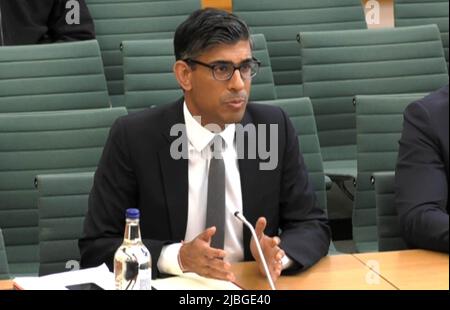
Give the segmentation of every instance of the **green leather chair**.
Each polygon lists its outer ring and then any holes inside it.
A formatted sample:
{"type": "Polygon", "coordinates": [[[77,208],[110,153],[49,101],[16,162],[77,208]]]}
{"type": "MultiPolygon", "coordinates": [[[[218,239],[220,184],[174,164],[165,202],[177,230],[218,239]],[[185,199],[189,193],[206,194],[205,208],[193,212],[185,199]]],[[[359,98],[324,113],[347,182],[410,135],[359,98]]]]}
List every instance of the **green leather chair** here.
{"type": "Polygon", "coordinates": [[[126,108],[116,108],[47,112],[21,113],[0,113],[0,226],[3,231],[11,275],[17,275],[38,274],[38,225],[37,192],[34,186],[35,175],[72,172],[95,171],[99,159],[111,125],[116,118],[127,113],[126,108]]]}
{"type": "Polygon", "coordinates": [[[123,97],[124,92],[122,58],[120,47],[121,42],[127,40],[144,40],[151,39],[172,38],[177,26],[183,21],[194,11],[201,8],[201,0],[86,0],[87,5],[95,23],[96,36],[101,48],[105,71],[109,92],[113,106],[124,106],[123,97]]]}
{"type": "Polygon", "coordinates": [[[440,30],[446,58],[448,66],[449,58],[449,0],[394,0],[395,8],[395,23],[397,27],[430,24],[437,24],[440,30]]]}
{"type": "Polygon", "coordinates": [[[78,173],[38,175],[36,179],[36,187],[39,193],[38,203],[39,223],[39,276],[66,271],[79,268],[80,255],[78,247],[78,239],[82,236],[84,218],[88,208],[88,198],[93,182],[93,172],[78,173]]]}
{"type": "MultiPolygon", "coordinates": [[[[313,185],[318,200],[318,204],[323,210],[327,211],[326,179],[324,173],[322,162],[322,159],[313,110],[310,99],[308,98],[294,98],[290,99],[281,99],[270,101],[261,101],[260,103],[273,105],[281,107],[287,114],[292,122],[298,136],[300,146],[300,150],[304,158],[306,166],[308,170],[310,181],[313,185]]],[[[330,250],[330,254],[336,254],[335,246],[331,243],[330,250]]]]}
{"type": "MultiPolygon", "coordinates": [[[[169,103],[178,99],[183,95],[181,90],[174,76],[172,69],[175,59],[173,48],[173,43],[171,39],[162,39],[158,40],[126,41],[122,43],[123,49],[123,53],[125,97],[125,104],[129,112],[169,103]]],[[[266,44],[264,36],[260,34],[252,36],[254,47],[253,55],[263,63],[259,72],[252,82],[251,100],[270,100],[276,98],[272,72],[266,44]]]]}
{"type": "Polygon", "coordinates": [[[265,35],[271,60],[278,98],[297,98],[302,97],[302,78],[301,55],[296,39],[297,33],[301,31],[319,31],[357,29],[365,29],[366,25],[363,11],[360,0],[300,0],[296,1],[290,0],[233,0],[233,12],[244,19],[250,27],[253,33],[261,33],[265,35]]]}
{"type": "Polygon", "coordinates": [[[23,112],[105,108],[110,106],[99,46],[96,40],[69,43],[15,46],[5,46],[0,48],[0,113],[13,112],[23,112]]]}
{"type": "Polygon", "coordinates": [[[402,236],[402,232],[397,213],[395,203],[395,189],[394,185],[395,181],[395,171],[390,171],[388,172],[378,172],[373,175],[373,181],[375,188],[377,218],[378,240],[378,247],[379,251],[390,251],[407,249],[408,248],[402,236]]]}
{"type": "Polygon", "coordinates": [[[125,98],[124,102],[129,113],[150,107],[154,107],[172,102],[183,96],[182,92],[172,70],[175,59],[173,48],[173,40],[169,39],[161,39],[157,40],[124,41],[122,44],[125,98]]]}
{"type": "Polygon", "coordinates": [[[324,164],[325,173],[335,180],[344,178],[351,179],[355,178],[357,173],[356,160],[356,118],[352,102],[355,95],[395,94],[410,93],[427,93],[446,85],[449,79],[439,31],[435,25],[369,30],[328,31],[320,32],[303,32],[299,34],[302,57],[304,95],[310,97],[314,108],[324,164]]]}
{"type": "Polygon", "coordinates": [[[9,272],[8,262],[5,248],[2,231],[0,228],[0,280],[7,279],[11,278],[10,277],[9,272]]]}
{"type": "Polygon", "coordinates": [[[316,126],[312,106],[309,98],[295,98],[290,99],[281,99],[270,101],[261,101],[260,103],[268,104],[280,107],[286,112],[294,126],[299,140],[300,150],[303,155],[308,171],[309,176],[317,195],[319,205],[323,210],[327,210],[327,205],[325,183],[325,177],[323,169],[322,160],[316,126]]]}
{"type": "Polygon", "coordinates": [[[425,93],[411,95],[359,96],[355,97],[357,132],[357,150],[358,170],[356,190],[353,213],[353,237],[359,252],[375,251],[378,249],[377,234],[376,200],[371,178],[374,173],[385,171],[394,171],[397,162],[398,144],[403,126],[403,111],[410,103],[424,97],[425,93]]]}

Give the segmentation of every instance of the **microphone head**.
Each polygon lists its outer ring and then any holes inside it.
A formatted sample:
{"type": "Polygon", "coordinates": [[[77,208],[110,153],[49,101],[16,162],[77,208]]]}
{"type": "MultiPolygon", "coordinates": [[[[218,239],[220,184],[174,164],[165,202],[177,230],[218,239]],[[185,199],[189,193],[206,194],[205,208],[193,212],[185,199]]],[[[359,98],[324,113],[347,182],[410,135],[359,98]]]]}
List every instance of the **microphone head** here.
{"type": "Polygon", "coordinates": [[[242,222],[246,225],[248,226],[249,225],[251,226],[250,222],[249,224],[245,217],[241,212],[237,211],[234,214],[237,219],[242,222]]]}

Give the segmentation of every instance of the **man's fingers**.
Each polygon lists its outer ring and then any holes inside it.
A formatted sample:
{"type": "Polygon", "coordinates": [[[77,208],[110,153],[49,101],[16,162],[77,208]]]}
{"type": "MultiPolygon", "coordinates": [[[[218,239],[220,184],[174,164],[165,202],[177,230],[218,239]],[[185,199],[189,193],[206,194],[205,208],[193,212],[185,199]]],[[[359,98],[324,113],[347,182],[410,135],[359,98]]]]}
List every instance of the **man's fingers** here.
{"type": "Polygon", "coordinates": [[[280,261],[276,260],[277,261],[273,261],[270,268],[270,274],[273,280],[274,281],[275,281],[280,277],[282,269],[282,265],[280,261]]]}
{"type": "Polygon", "coordinates": [[[185,270],[193,272],[206,277],[230,281],[235,281],[234,275],[231,271],[231,265],[227,262],[223,261],[227,254],[223,249],[212,248],[210,245],[211,237],[216,233],[216,227],[209,227],[195,238],[194,240],[183,245],[180,250],[180,260],[185,270]]]}
{"type": "Polygon", "coordinates": [[[213,248],[208,248],[205,252],[205,254],[206,258],[210,259],[214,259],[219,258],[217,259],[222,259],[226,256],[226,252],[224,250],[213,248]]]}
{"type": "Polygon", "coordinates": [[[235,277],[233,273],[231,272],[227,272],[215,269],[208,267],[205,273],[200,275],[206,277],[221,280],[233,282],[235,281],[235,277]]]}
{"type": "Polygon", "coordinates": [[[273,270],[271,275],[273,280],[276,281],[281,274],[281,267],[278,267],[274,270],[273,270]]]}
{"type": "Polygon", "coordinates": [[[234,275],[230,270],[231,266],[230,264],[218,259],[214,259],[209,261],[208,265],[204,268],[203,273],[202,275],[211,278],[229,281],[235,281],[235,277],[234,275]]]}
{"type": "Polygon", "coordinates": [[[275,271],[279,270],[281,273],[281,269],[282,267],[280,262],[275,262],[272,266],[271,270],[272,269],[274,271],[275,271]]]}
{"type": "Polygon", "coordinates": [[[262,236],[267,223],[266,219],[264,217],[260,217],[257,221],[255,227],[255,229],[258,239],[261,239],[262,236]]]}
{"type": "Polygon", "coordinates": [[[280,249],[277,253],[275,257],[277,261],[281,261],[281,259],[285,256],[285,252],[284,251],[280,249]]]}
{"type": "Polygon", "coordinates": [[[274,247],[279,245],[281,241],[279,237],[276,236],[272,238],[272,246],[274,247]]]}
{"type": "Polygon", "coordinates": [[[216,231],[216,227],[214,226],[208,228],[200,234],[197,237],[197,238],[206,242],[210,242],[211,238],[215,233],[216,231]]]}
{"type": "Polygon", "coordinates": [[[218,270],[226,272],[229,272],[231,268],[231,264],[220,259],[212,259],[208,261],[208,267],[218,270]]]}

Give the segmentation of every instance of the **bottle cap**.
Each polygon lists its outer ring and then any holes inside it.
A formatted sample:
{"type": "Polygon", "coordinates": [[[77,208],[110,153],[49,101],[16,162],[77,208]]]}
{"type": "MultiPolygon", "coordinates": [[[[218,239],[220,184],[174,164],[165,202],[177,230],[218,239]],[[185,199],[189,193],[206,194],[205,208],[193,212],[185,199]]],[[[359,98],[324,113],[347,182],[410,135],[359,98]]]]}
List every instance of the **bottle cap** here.
{"type": "Polygon", "coordinates": [[[139,219],[140,215],[140,213],[139,209],[134,208],[130,208],[126,210],[126,218],[133,219],[139,219]]]}

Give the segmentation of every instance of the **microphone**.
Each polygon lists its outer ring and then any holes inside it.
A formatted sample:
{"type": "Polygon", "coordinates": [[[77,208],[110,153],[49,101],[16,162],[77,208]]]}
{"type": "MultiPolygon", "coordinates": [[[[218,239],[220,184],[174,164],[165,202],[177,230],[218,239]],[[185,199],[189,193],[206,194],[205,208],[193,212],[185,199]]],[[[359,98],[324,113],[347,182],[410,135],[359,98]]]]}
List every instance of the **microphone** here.
{"type": "Polygon", "coordinates": [[[237,211],[234,213],[235,217],[236,217],[248,227],[255,241],[257,249],[263,264],[267,279],[272,290],[276,290],[275,286],[271,277],[265,256],[263,254],[259,240],[253,227],[240,212],[237,211]]]}

